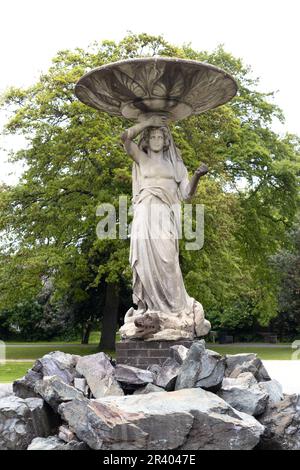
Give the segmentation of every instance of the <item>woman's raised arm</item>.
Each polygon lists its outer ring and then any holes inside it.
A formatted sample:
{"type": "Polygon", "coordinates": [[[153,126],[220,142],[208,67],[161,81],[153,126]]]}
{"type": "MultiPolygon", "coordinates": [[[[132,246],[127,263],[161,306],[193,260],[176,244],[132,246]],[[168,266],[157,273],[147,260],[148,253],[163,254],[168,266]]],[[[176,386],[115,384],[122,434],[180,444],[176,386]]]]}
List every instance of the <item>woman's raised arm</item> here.
{"type": "Polygon", "coordinates": [[[128,155],[130,155],[136,163],[139,163],[141,152],[142,152],[138,146],[133,140],[136,137],[145,129],[148,127],[161,127],[165,125],[166,119],[164,116],[152,116],[144,121],[135,125],[128,129],[121,135],[121,139],[128,155]]]}

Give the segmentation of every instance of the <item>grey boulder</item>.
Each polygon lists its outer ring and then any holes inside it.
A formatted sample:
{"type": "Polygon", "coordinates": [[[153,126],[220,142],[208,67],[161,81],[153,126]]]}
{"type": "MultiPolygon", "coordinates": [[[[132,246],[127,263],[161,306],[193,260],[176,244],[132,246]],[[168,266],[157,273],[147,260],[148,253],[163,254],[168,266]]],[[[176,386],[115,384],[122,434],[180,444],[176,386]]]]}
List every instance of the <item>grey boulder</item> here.
{"type": "Polygon", "coordinates": [[[49,410],[45,406],[42,399],[34,398],[22,399],[13,395],[0,399],[0,450],[24,450],[36,436],[48,436],[53,431],[52,427],[53,423],[49,414],[49,410]]]}
{"type": "Polygon", "coordinates": [[[86,396],[88,396],[89,392],[89,388],[87,384],[87,382],[85,378],[75,378],[74,381],[74,387],[80,391],[86,396]]]}
{"type": "Polygon", "coordinates": [[[218,393],[218,395],[235,409],[253,416],[258,416],[264,412],[268,403],[269,397],[268,393],[259,387],[255,377],[250,373],[243,373],[237,378],[224,378],[221,389],[218,393]]]}
{"type": "Polygon", "coordinates": [[[67,443],[62,440],[56,436],[51,436],[47,438],[36,438],[32,441],[27,450],[84,450],[89,450],[86,444],[77,440],[71,441],[67,443]]]}
{"type": "Polygon", "coordinates": [[[206,350],[206,354],[202,358],[202,365],[206,364],[206,367],[203,367],[199,375],[196,383],[196,387],[200,387],[206,390],[216,392],[221,386],[224,377],[225,367],[225,359],[218,354],[210,350],[206,350]]]}
{"type": "Polygon", "coordinates": [[[201,357],[205,352],[205,342],[202,340],[193,343],[188,353],[186,358],[183,362],[179,371],[178,376],[176,382],[175,389],[178,390],[186,388],[194,388],[201,370],[201,357]]]}
{"type": "Polygon", "coordinates": [[[74,431],[79,439],[87,443],[93,449],[100,450],[165,450],[169,449],[192,450],[252,449],[256,446],[264,429],[262,425],[251,416],[238,412],[216,395],[198,388],[172,392],[152,393],[145,395],[134,395],[123,397],[109,397],[97,400],[76,400],[60,405],[59,410],[63,418],[74,431]]]}
{"type": "Polygon", "coordinates": [[[23,398],[36,397],[38,396],[34,389],[37,383],[42,380],[44,376],[58,376],[67,384],[72,385],[75,377],[77,377],[76,366],[79,356],[69,354],[58,351],[54,351],[37,360],[34,365],[23,378],[15,381],[13,385],[13,390],[16,396],[23,398]]]}
{"type": "Polygon", "coordinates": [[[233,370],[238,366],[251,361],[257,358],[257,355],[254,353],[242,353],[240,354],[230,355],[226,355],[226,375],[230,375],[233,370]]]}
{"type": "Polygon", "coordinates": [[[117,381],[125,384],[134,385],[144,385],[148,383],[153,383],[154,377],[152,371],[142,369],[135,367],[123,364],[118,364],[115,369],[115,377],[117,381]]]}
{"type": "Polygon", "coordinates": [[[175,390],[178,390],[187,388],[200,387],[206,390],[216,392],[221,386],[224,375],[225,367],[225,360],[216,352],[205,349],[205,344],[204,339],[193,343],[187,355],[180,368],[176,382],[175,390]]]}
{"type": "Polygon", "coordinates": [[[260,358],[257,357],[257,354],[253,353],[243,353],[245,354],[226,355],[225,360],[226,365],[225,372],[226,377],[236,378],[243,373],[250,372],[254,375],[258,382],[261,382],[271,380],[271,379],[260,358]]]}
{"type": "Polygon", "coordinates": [[[77,440],[75,433],[66,426],[65,425],[61,425],[59,428],[58,436],[59,438],[60,439],[67,443],[77,440]]]}
{"type": "Polygon", "coordinates": [[[38,394],[34,391],[35,385],[35,384],[41,380],[42,380],[43,376],[41,372],[37,372],[30,369],[24,377],[13,382],[13,391],[15,395],[21,398],[38,397],[38,394]]]}
{"type": "Polygon", "coordinates": [[[154,378],[154,382],[156,378],[159,374],[161,370],[161,365],[157,364],[151,364],[151,365],[147,367],[147,370],[151,372],[152,372],[154,378]]]}
{"type": "Polygon", "coordinates": [[[76,371],[84,377],[94,397],[99,398],[111,395],[123,395],[123,392],[115,377],[115,371],[108,357],[105,353],[101,352],[96,354],[82,357],[78,360],[76,367],[76,371]]]}
{"type": "Polygon", "coordinates": [[[258,448],[264,450],[300,450],[300,395],[296,394],[291,395],[286,395],[283,400],[276,403],[270,403],[263,415],[259,417],[259,421],[265,426],[265,430],[258,448]]]}
{"type": "Polygon", "coordinates": [[[176,380],[180,369],[180,364],[173,359],[172,358],[168,358],[162,365],[161,369],[154,382],[157,386],[162,388],[168,391],[173,391],[175,387],[176,380]]]}
{"type": "Polygon", "coordinates": [[[175,361],[181,365],[183,363],[187,356],[189,349],[182,345],[175,345],[170,347],[171,356],[175,361]]]}
{"type": "Polygon", "coordinates": [[[141,388],[134,391],[134,395],[144,394],[162,392],[164,391],[164,389],[151,383],[150,383],[145,386],[141,388]]]}
{"type": "Polygon", "coordinates": [[[282,386],[277,380],[269,380],[271,381],[261,382],[257,385],[261,390],[267,393],[269,397],[269,399],[268,403],[277,403],[283,399],[284,397],[282,386]]]}
{"type": "Polygon", "coordinates": [[[74,378],[78,376],[76,369],[76,365],[80,357],[80,356],[73,355],[65,353],[58,351],[54,351],[44,356],[36,362],[32,369],[34,371],[41,373],[43,377],[46,376],[57,376],[61,378],[66,384],[73,384],[74,378]]]}
{"type": "Polygon", "coordinates": [[[59,405],[63,402],[69,401],[74,399],[83,397],[82,393],[74,387],[65,383],[60,377],[56,376],[52,376],[48,377],[45,377],[40,381],[36,383],[34,391],[41,396],[51,407],[56,413],[59,405]]]}

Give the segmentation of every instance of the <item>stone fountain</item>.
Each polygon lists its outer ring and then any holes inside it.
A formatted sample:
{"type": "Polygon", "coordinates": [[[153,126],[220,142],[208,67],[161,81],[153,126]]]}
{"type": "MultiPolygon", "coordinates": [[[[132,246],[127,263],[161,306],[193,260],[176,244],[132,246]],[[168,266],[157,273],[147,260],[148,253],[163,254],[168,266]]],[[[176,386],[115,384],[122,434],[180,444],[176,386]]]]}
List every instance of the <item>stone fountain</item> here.
{"type": "Polygon", "coordinates": [[[133,306],[126,312],[124,325],[120,329],[122,341],[117,344],[117,361],[131,365],[143,367],[161,363],[170,355],[170,346],[179,344],[190,347],[195,338],[203,337],[210,332],[210,323],[205,319],[203,307],[199,301],[189,296],[185,288],[179,262],[180,214],[182,201],[190,202],[195,193],[200,180],[208,171],[208,166],[202,163],[190,179],[179,150],[175,144],[168,123],[202,113],[228,102],[237,92],[237,83],[228,73],[210,64],[176,58],[152,57],[120,61],[102,66],[90,71],[77,82],[75,92],[77,97],[87,105],[115,116],[123,117],[136,123],[121,135],[126,153],[132,158],[133,206],[134,214],[130,238],[130,262],[133,274],[133,306]],[[135,138],[139,136],[140,140],[137,145],[135,138]],[[164,226],[161,230],[161,220],[164,226]]]}

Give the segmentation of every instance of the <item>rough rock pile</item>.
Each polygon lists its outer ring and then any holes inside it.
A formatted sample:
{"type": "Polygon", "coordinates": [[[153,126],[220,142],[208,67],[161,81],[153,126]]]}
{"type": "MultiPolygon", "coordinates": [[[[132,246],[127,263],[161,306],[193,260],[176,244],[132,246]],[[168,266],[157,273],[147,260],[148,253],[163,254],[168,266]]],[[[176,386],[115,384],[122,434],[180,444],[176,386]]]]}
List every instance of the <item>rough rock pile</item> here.
{"type": "Polygon", "coordinates": [[[205,348],[205,341],[195,341],[190,349],[180,346],[172,346],[172,355],[162,366],[154,365],[145,370],[116,363],[105,354],[101,353],[83,357],[57,352],[50,353],[39,359],[23,378],[13,383],[13,394],[0,398],[0,449],[59,450],[137,450],[142,449],[149,450],[248,449],[300,449],[300,399],[298,395],[283,395],[281,385],[270,378],[261,361],[255,354],[242,354],[222,356],[205,348]]]}

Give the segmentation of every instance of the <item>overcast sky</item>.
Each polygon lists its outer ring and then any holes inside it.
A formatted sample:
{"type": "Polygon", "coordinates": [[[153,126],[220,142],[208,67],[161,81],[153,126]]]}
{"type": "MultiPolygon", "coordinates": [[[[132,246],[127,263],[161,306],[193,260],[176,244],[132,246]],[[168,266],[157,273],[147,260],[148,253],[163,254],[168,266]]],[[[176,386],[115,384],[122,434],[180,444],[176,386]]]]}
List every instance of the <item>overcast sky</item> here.
{"type": "MultiPolygon", "coordinates": [[[[129,30],[135,33],[144,32],[157,35],[162,34],[169,42],[179,45],[190,42],[193,48],[200,50],[212,50],[219,44],[224,44],[225,48],[234,55],[240,57],[252,67],[254,76],[261,77],[261,89],[267,91],[277,91],[276,102],[284,111],[287,120],[284,126],[275,123],[274,128],[279,133],[287,131],[299,134],[300,128],[297,111],[300,103],[299,80],[300,74],[299,55],[299,35],[300,0],[153,0],[149,2],[138,0],[83,0],[1,0],[1,26],[0,30],[1,58],[0,91],[3,91],[8,85],[26,86],[38,79],[40,72],[46,71],[50,64],[51,58],[61,49],[80,47],[84,48],[91,42],[106,39],[120,40],[129,30]]],[[[7,156],[3,150],[0,154],[0,180],[15,183],[21,171],[21,167],[5,163],[7,156]]],[[[20,144],[20,140],[13,138],[1,142],[1,145],[17,148],[20,144]]],[[[0,125],[4,120],[3,112],[0,118],[0,125]]]]}

